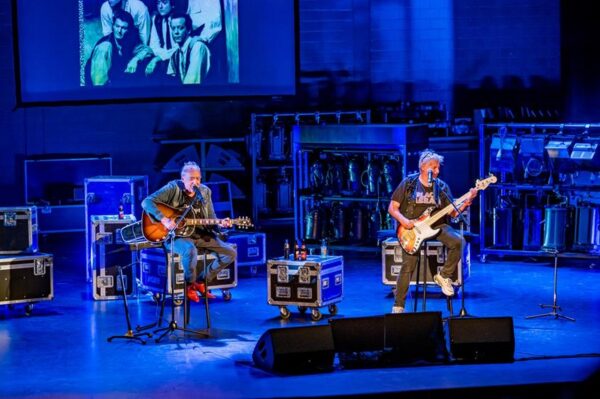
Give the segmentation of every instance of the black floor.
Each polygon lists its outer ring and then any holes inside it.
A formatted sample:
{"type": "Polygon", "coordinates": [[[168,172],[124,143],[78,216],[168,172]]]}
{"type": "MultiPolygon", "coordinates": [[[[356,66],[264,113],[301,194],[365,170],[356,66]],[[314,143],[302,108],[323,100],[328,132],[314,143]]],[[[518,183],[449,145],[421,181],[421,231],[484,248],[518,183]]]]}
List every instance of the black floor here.
{"type": "MultiPolygon", "coordinates": [[[[217,299],[210,301],[211,338],[202,338],[176,331],[157,343],[151,337],[145,345],[127,340],[106,341],[109,336],[127,333],[122,301],[93,301],[83,268],[71,262],[72,257],[56,254],[55,266],[54,301],[36,303],[30,316],[24,314],[23,305],[0,307],[0,397],[173,397],[230,398],[355,396],[511,398],[539,396],[554,398],[586,397],[580,391],[586,384],[597,384],[597,379],[591,378],[600,368],[600,276],[597,260],[560,259],[558,274],[558,301],[561,313],[577,321],[548,317],[529,319],[525,316],[549,312],[538,305],[553,303],[553,263],[551,258],[527,259],[499,259],[488,256],[486,264],[472,260],[471,274],[466,283],[465,308],[469,314],[479,317],[513,317],[515,339],[515,361],[510,363],[430,364],[423,362],[350,370],[342,368],[336,356],[334,371],[292,376],[274,374],[252,366],[252,353],[259,338],[267,329],[327,324],[331,318],[323,308],[324,318],[316,323],[292,307],[292,317],[286,321],[279,318],[279,308],[267,304],[265,267],[259,267],[254,275],[248,268],[241,269],[237,287],[231,289],[232,299],[226,302],[217,290],[217,299]]],[[[386,314],[392,307],[391,287],[382,284],[381,255],[374,251],[370,253],[344,252],[344,295],[338,304],[338,318],[386,314]]],[[[146,294],[129,298],[132,324],[137,325],[156,321],[160,307],[146,294]]],[[[437,287],[430,286],[427,311],[441,311],[445,318],[450,315],[437,287]]],[[[202,304],[192,304],[190,328],[204,328],[205,319],[202,304]]],[[[460,295],[453,302],[455,314],[462,308],[460,295]]],[[[179,306],[176,313],[180,327],[182,312],[179,306]]]]}

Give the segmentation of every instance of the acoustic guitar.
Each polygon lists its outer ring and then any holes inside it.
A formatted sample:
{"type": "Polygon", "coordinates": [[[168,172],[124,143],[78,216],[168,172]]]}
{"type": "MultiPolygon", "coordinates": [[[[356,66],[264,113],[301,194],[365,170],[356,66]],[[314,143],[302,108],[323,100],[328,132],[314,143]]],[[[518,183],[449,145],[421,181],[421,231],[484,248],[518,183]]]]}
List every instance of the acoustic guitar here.
{"type": "MultiPolygon", "coordinates": [[[[410,254],[415,254],[419,249],[423,241],[438,234],[439,229],[433,229],[431,226],[450,213],[455,210],[454,205],[450,204],[433,215],[430,215],[432,208],[427,209],[415,222],[413,228],[408,229],[399,224],[397,230],[397,236],[400,244],[405,251],[410,254]]],[[[489,177],[482,180],[477,180],[474,188],[479,191],[487,188],[490,184],[494,183],[498,180],[493,174],[489,177]]],[[[457,209],[464,202],[469,198],[470,193],[468,192],[453,202],[457,209]]]]}
{"type": "MultiPolygon", "coordinates": [[[[188,237],[192,235],[196,226],[213,226],[218,225],[225,219],[211,218],[194,218],[192,212],[180,221],[183,211],[169,206],[165,204],[155,204],[163,215],[178,223],[178,227],[175,229],[174,234],[179,237],[188,237]]],[[[147,241],[154,242],[164,241],[168,236],[170,232],[161,222],[156,220],[144,210],[142,217],[142,234],[147,241]]],[[[231,220],[232,225],[243,229],[252,227],[253,225],[248,217],[238,217],[231,220]]]]}

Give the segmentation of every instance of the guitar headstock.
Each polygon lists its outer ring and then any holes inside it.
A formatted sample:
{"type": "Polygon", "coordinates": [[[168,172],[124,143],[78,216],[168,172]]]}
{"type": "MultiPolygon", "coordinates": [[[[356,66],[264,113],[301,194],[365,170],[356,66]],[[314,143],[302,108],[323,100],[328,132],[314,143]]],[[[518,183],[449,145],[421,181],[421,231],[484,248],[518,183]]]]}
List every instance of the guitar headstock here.
{"type": "Polygon", "coordinates": [[[491,174],[488,178],[483,179],[479,179],[476,181],[475,188],[479,190],[483,190],[487,188],[489,185],[497,182],[497,179],[495,175],[491,174]]]}
{"type": "Polygon", "coordinates": [[[237,226],[237,227],[241,229],[245,229],[253,227],[253,225],[249,217],[239,217],[232,220],[232,224],[237,226]]]}

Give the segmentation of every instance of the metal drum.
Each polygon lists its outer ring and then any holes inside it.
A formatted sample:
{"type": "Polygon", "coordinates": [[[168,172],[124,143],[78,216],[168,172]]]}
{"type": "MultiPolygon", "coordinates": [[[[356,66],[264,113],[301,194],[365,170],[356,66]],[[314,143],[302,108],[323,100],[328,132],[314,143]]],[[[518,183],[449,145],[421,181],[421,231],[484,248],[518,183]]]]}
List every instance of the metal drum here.
{"type": "Polygon", "coordinates": [[[505,248],[512,249],[512,224],[514,207],[495,207],[493,210],[493,246],[496,248],[505,248]]]}
{"type": "Polygon", "coordinates": [[[524,211],[524,215],[523,220],[524,224],[523,245],[523,250],[540,250],[542,243],[542,208],[526,208],[524,211]]]}
{"type": "Polygon", "coordinates": [[[544,221],[545,225],[544,232],[544,240],[542,249],[548,251],[564,251],[567,247],[568,209],[569,208],[554,206],[545,208],[545,217],[544,221]]]}
{"type": "Polygon", "coordinates": [[[579,251],[596,251],[600,249],[600,208],[589,205],[581,205],[576,208],[575,213],[575,220],[573,249],[579,251]]]}
{"type": "Polygon", "coordinates": [[[147,241],[143,234],[142,227],[142,220],[135,222],[127,225],[120,230],[122,241],[128,244],[136,244],[141,243],[147,241]]]}
{"type": "Polygon", "coordinates": [[[350,211],[351,215],[350,220],[350,231],[349,235],[350,240],[356,242],[364,240],[366,223],[365,225],[365,214],[363,208],[359,205],[355,204],[350,211]]]}
{"type": "Polygon", "coordinates": [[[346,212],[344,206],[339,202],[334,202],[331,207],[331,238],[335,240],[341,240],[346,239],[347,235],[346,212]]]}
{"type": "Polygon", "coordinates": [[[315,240],[323,238],[323,231],[325,227],[326,218],[325,211],[320,205],[314,205],[305,216],[305,234],[304,238],[310,240],[315,240]]]}

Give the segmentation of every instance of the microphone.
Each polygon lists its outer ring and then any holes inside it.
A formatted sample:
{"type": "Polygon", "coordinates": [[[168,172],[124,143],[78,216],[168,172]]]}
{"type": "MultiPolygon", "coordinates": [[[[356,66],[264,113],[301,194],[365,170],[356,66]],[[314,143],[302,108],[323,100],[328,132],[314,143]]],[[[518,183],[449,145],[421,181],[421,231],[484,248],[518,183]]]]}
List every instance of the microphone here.
{"type": "Polygon", "coordinates": [[[431,185],[433,182],[433,176],[432,172],[433,173],[432,169],[429,169],[428,172],[428,185],[431,185]]]}
{"type": "Polygon", "coordinates": [[[200,190],[199,186],[193,186],[193,189],[198,199],[203,205],[205,204],[205,200],[200,190]]]}

